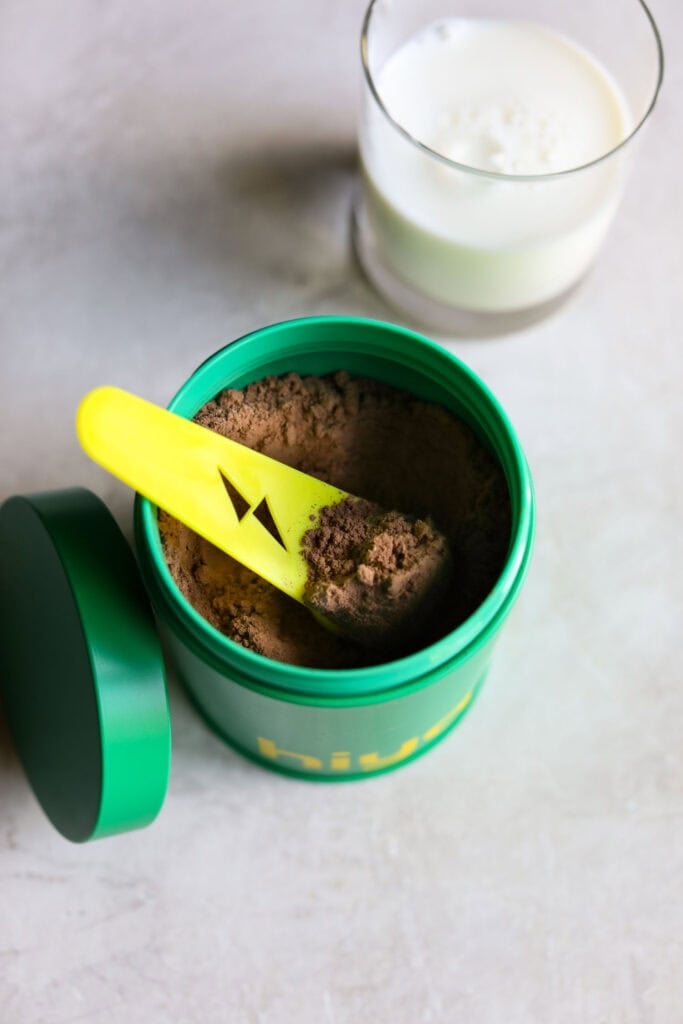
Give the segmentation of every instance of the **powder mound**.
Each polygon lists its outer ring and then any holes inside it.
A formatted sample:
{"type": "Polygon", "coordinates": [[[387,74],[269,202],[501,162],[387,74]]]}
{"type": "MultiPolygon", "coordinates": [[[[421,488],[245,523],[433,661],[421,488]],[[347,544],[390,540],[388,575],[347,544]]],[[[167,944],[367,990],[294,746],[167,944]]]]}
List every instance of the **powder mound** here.
{"type": "MultiPolygon", "coordinates": [[[[510,499],[502,467],[469,426],[450,410],[373,379],[354,377],[342,370],[322,376],[303,376],[293,373],[263,378],[240,389],[226,388],[200,410],[195,420],[208,428],[387,509],[402,509],[427,523],[433,520],[447,537],[457,571],[457,586],[449,586],[409,645],[401,638],[400,650],[371,648],[325,629],[303,605],[279,591],[165,513],[159,513],[160,533],[169,570],[183,595],[210,624],[232,640],[268,658],[310,668],[345,669],[375,665],[431,644],[469,617],[494,585],[505,560],[510,534],[510,499]]],[[[360,578],[375,567],[367,562],[360,578]]]]}
{"type": "Polygon", "coordinates": [[[452,581],[453,565],[448,541],[429,520],[384,510],[377,504],[364,499],[351,497],[321,510],[317,524],[304,535],[302,547],[308,566],[308,577],[304,594],[305,604],[328,621],[343,634],[368,647],[400,649],[409,644],[423,628],[425,620],[452,581]]]}

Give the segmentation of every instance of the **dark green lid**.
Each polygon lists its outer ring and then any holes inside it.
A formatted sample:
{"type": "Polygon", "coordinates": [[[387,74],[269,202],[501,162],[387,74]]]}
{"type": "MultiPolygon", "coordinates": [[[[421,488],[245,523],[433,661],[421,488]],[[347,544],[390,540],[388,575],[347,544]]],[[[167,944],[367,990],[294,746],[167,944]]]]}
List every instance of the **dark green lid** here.
{"type": "Polygon", "coordinates": [[[37,797],[54,826],[69,840],[82,841],[148,824],[160,810],[167,788],[170,760],[170,723],[162,657],[150,607],[130,548],[106,506],[88,490],[74,489],[9,498],[0,509],[0,698],[19,754],[37,797]]]}

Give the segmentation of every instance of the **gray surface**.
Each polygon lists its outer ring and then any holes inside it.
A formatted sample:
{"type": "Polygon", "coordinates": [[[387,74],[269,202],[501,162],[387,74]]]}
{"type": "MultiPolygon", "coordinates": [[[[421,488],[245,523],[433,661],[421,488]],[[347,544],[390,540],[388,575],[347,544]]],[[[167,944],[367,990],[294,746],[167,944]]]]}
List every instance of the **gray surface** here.
{"type": "MultiPolygon", "coordinates": [[[[683,692],[678,653],[682,605],[681,498],[681,81],[683,13],[679,0],[656,0],[668,58],[667,82],[622,210],[599,264],[571,304],[542,325],[502,340],[443,340],[491,384],[517,426],[535,474],[540,516],[532,574],[500,644],[494,671],[474,711],[441,748],[400,772],[363,784],[325,788],[279,778],[246,763],[208,733],[173,683],[174,764],[167,806],[151,829],[80,848],[55,836],[33,799],[4,732],[0,732],[0,1014],[3,1024],[222,1022],[466,1022],[470,1024],[675,1024],[683,1019],[683,692]]],[[[79,453],[71,422],[79,396],[96,383],[112,382],[165,402],[193,368],[223,342],[270,321],[313,312],[392,316],[352,267],[348,247],[348,215],[354,172],[354,109],[359,81],[356,38],[363,2],[181,1],[7,0],[0,9],[0,76],[2,236],[0,495],[79,483],[92,487],[127,525],[131,496],[79,453]]]]}

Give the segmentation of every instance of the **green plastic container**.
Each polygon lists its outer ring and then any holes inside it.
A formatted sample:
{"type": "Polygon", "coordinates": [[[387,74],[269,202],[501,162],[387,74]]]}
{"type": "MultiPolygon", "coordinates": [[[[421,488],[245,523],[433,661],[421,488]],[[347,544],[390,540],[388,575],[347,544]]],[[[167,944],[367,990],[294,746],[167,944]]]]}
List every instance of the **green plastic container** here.
{"type": "Polygon", "coordinates": [[[531,555],[534,520],[533,488],[526,460],[506,416],[490,392],[473,373],[447,351],[410,330],[385,323],[354,318],[305,318],[277,324],[249,334],[216,353],[196,370],[169,404],[172,411],[190,417],[226,386],[239,388],[273,373],[326,374],[343,368],[351,374],[372,377],[449,408],[468,422],[501,463],[506,477],[512,509],[512,532],[506,563],[492,591],[472,616],[451,633],[415,654],[380,665],[350,670],[319,670],[294,666],[263,657],[227,639],[196,612],[178,590],[167,567],[160,542],[155,507],[140,497],[136,500],[135,529],[140,567],[174,666],[202,715],[228,743],[263,765],[289,774],[327,781],[363,777],[394,768],[425,752],[456,724],[472,702],[488,671],[497,635],[518,594],[531,555]]]}

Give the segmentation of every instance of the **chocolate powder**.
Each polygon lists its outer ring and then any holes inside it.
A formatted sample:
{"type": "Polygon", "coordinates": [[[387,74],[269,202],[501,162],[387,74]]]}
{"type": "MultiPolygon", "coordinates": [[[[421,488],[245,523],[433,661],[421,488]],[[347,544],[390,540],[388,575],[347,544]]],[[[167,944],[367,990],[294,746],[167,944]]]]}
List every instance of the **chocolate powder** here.
{"type": "Polygon", "coordinates": [[[304,535],[302,548],[309,567],[303,602],[345,636],[369,647],[397,652],[409,645],[424,628],[425,621],[452,581],[452,560],[447,540],[430,521],[383,509],[366,499],[351,497],[320,510],[317,524],[304,535]]]}
{"type": "Polygon", "coordinates": [[[180,590],[201,615],[233,640],[272,659],[317,668],[344,668],[366,666],[419,649],[449,632],[471,614],[491,590],[504,564],[510,533],[510,500],[500,465],[463,421],[446,409],[374,380],[350,377],[344,370],[330,375],[301,377],[292,373],[255,382],[242,389],[226,389],[200,411],[196,418],[202,425],[387,509],[395,509],[435,526],[447,537],[456,576],[419,632],[392,649],[373,650],[336,635],[317,623],[309,611],[164,513],[160,514],[160,532],[170,570],[180,590]]]}

